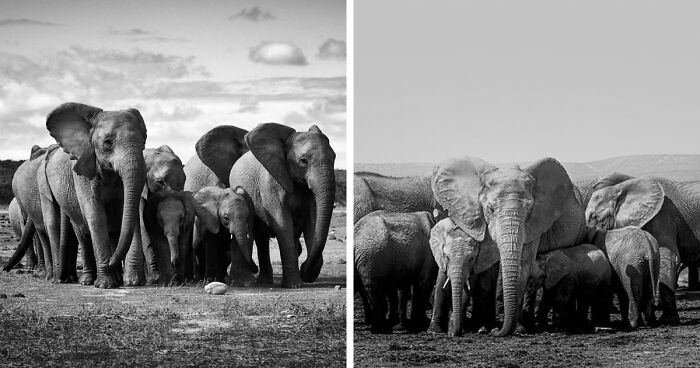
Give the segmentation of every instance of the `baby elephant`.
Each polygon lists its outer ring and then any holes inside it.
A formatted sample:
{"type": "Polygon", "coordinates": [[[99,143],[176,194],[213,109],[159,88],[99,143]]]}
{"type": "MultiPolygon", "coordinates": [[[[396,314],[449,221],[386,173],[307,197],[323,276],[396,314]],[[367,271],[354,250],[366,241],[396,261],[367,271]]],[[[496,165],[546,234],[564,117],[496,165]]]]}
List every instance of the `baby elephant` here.
{"type": "Polygon", "coordinates": [[[657,322],[652,308],[655,300],[658,300],[658,284],[660,268],[660,253],[657,241],[651,234],[635,226],[628,226],[623,228],[605,231],[601,230],[589,230],[588,238],[604,251],[607,255],[614,272],[613,283],[614,292],[617,294],[623,322],[632,328],[638,328],[642,315],[647,326],[657,322]]]}
{"type": "Polygon", "coordinates": [[[581,245],[539,254],[530,275],[528,291],[528,306],[534,305],[533,295],[543,286],[544,290],[538,313],[538,320],[541,326],[546,326],[549,309],[553,307],[554,315],[553,321],[557,327],[569,331],[588,328],[588,314],[590,306],[592,316],[591,321],[594,326],[608,325],[609,321],[609,307],[611,299],[611,267],[605,254],[597,247],[591,244],[581,245]]]}
{"type": "Polygon", "coordinates": [[[258,272],[258,268],[252,258],[253,236],[253,226],[255,218],[253,203],[247,192],[242,187],[230,188],[222,188],[214,186],[207,186],[196,191],[193,196],[197,206],[201,207],[201,211],[196,212],[202,226],[198,226],[199,233],[194,236],[193,247],[197,261],[197,268],[198,276],[207,280],[225,282],[227,269],[231,263],[231,284],[242,285],[247,285],[254,280],[253,274],[258,272]]]}
{"type": "Polygon", "coordinates": [[[430,249],[429,241],[430,231],[435,222],[431,214],[427,212],[395,213],[381,210],[370,213],[358,221],[354,227],[354,254],[355,268],[364,293],[368,299],[365,305],[365,314],[370,316],[371,331],[377,333],[389,333],[393,330],[390,321],[386,318],[387,310],[387,298],[396,295],[397,290],[412,289],[410,318],[406,322],[407,329],[411,331],[425,330],[429,321],[426,315],[426,309],[438,269],[430,249]]]}

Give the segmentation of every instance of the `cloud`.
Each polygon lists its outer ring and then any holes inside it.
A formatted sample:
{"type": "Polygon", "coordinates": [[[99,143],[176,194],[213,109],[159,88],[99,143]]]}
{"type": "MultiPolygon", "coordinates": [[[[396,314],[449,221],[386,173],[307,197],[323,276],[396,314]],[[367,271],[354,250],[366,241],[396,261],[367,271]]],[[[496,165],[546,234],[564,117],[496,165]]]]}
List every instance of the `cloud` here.
{"type": "Polygon", "coordinates": [[[239,19],[246,20],[254,22],[260,22],[272,20],[276,18],[271,12],[262,10],[257,6],[249,9],[248,8],[244,9],[237,13],[229,17],[229,21],[234,21],[239,19]]]}
{"type": "Polygon", "coordinates": [[[49,22],[26,19],[4,19],[0,20],[0,27],[23,26],[23,25],[36,26],[52,27],[61,26],[65,26],[62,24],[49,22]]]}
{"type": "Polygon", "coordinates": [[[189,40],[184,38],[166,37],[158,35],[157,33],[139,28],[134,28],[122,30],[111,28],[107,33],[111,35],[119,36],[123,36],[130,37],[132,41],[143,42],[170,43],[168,42],[192,42],[189,40]]]}
{"type": "Polygon", "coordinates": [[[239,113],[251,113],[256,114],[259,110],[259,100],[257,97],[251,96],[249,97],[243,97],[241,100],[241,105],[237,111],[239,113]]]}
{"type": "Polygon", "coordinates": [[[151,35],[154,33],[140,28],[135,28],[124,30],[120,30],[111,28],[108,32],[110,34],[114,35],[135,36],[140,36],[151,35]]]}
{"type": "Polygon", "coordinates": [[[279,42],[263,42],[252,49],[249,54],[249,58],[252,62],[274,65],[306,65],[307,61],[301,49],[291,43],[279,42]]]}
{"type": "Polygon", "coordinates": [[[320,46],[317,56],[322,59],[346,59],[346,42],[341,40],[337,40],[329,38],[320,46]]]}

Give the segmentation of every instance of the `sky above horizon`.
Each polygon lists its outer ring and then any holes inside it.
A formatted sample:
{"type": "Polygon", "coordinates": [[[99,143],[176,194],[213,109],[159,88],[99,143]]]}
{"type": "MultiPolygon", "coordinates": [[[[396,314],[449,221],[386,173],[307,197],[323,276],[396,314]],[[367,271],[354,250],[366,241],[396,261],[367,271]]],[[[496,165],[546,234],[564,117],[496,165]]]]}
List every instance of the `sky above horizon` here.
{"type": "Polygon", "coordinates": [[[33,144],[44,146],[54,142],[45,127],[45,116],[59,104],[70,101],[81,102],[109,110],[134,107],[140,110],[148,130],[147,148],[169,144],[185,163],[194,153],[194,144],[202,134],[217,125],[230,124],[250,130],[260,123],[275,121],[306,131],[314,123],[327,135],[337,155],[335,167],[346,168],[346,1],[305,0],[290,2],[281,0],[251,1],[97,1],[0,1],[0,159],[26,159],[33,144]]]}
{"type": "Polygon", "coordinates": [[[640,154],[700,154],[700,24],[697,20],[700,3],[691,1],[658,2],[642,1],[492,1],[484,2],[452,0],[442,2],[385,0],[377,2],[355,1],[355,65],[354,161],[361,163],[438,162],[446,158],[467,155],[478,156],[490,162],[533,161],[543,157],[554,157],[564,162],[586,162],[618,156],[640,154]]]}

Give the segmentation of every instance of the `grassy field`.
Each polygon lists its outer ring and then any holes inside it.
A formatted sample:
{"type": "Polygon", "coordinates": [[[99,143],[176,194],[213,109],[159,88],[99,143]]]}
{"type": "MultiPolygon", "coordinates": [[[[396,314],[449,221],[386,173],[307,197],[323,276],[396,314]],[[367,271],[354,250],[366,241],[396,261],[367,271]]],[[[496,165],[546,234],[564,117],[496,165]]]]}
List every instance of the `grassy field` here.
{"type": "MultiPolygon", "coordinates": [[[[0,293],[9,296],[0,300],[0,366],[227,366],[248,367],[267,366],[290,367],[345,367],[346,357],[345,210],[337,209],[334,213],[329,239],[324,254],[325,263],[318,282],[297,290],[275,288],[230,288],[226,295],[216,296],[205,294],[201,284],[178,287],[127,287],[111,290],[102,290],[89,286],[52,284],[34,277],[29,273],[0,273],[0,293]],[[26,297],[14,297],[19,292],[26,297]]],[[[6,209],[0,209],[0,266],[4,265],[14,249],[17,239],[9,233],[6,209]]],[[[277,286],[281,281],[281,265],[275,241],[270,245],[277,286]]]]}

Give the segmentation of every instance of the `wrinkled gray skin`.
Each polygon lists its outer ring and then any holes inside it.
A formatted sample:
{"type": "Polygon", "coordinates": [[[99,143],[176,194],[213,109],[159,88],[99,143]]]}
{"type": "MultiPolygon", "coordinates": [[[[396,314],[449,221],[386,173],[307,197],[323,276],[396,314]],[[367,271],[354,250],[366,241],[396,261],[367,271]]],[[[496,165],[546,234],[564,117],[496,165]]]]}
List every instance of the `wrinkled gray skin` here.
{"type": "MultiPolygon", "coordinates": [[[[448,217],[438,222],[431,230],[430,241],[431,251],[439,269],[435,288],[432,317],[428,331],[439,333],[446,331],[451,298],[451,291],[449,283],[448,270],[460,269],[461,280],[468,280],[469,285],[468,292],[473,300],[472,325],[477,329],[486,331],[492,328],[495,322],[495,295],[500,257],[496,243],[492,241],[477,242],[462,230],[448,217]],[[461,259],[465,263],[454,265],[450,260],[461,259]]],[[[450,325],[462,326],[462,320],[465,309],[453,310],[449,321],[450,325]]],[[[452,333],[459,335],[462,331],[452,327],[452,333]]],[[[464,309],[466,304],[464,299],[460,306],[464,309]]]]}
{"type": "MultiPolygon", "coordinates": [[[[146,137],[146,127],[138,110],[104,111],[98,108],[78,103],[66,103],[53,110],[47,118],[47,129],[63,149],[55,151],[45,164],[46,177],[53,198],[72,223],[79,241],[85,250],[83,257],[84,268],[80,283],[93,284],[99,288],[117,288],[121,280],[120,266],[133,241],[140,243],[141,239],[139,222],[140,214],[140,199],[146,180],[145,163],[143,153],[146,137]]],[[[135,269],[127,263],[125,273],[131,277],[137,278],[143,274],[143,269],[135,269]]]]}
{"type": "MultiPolygon", "coordinates": [[[[16,198],[13,198],[8,207],[8,215],[12,229],[16,236],[21,239],[26,227],[27,215],[22,213],[16,198]]],[[[43,260],[43,254],[41,251],[41,246],[38,237],[35,233],[32,237],[32,241],[33,245],[28,246],[25,258],[26,265],[25,267],[29,269],[44,269],[43,260]],[[42,255],[41,263],[37,256],[37,252],[42,255]]]]}
{"type": "Polygon", "coordinates": [[[588,312],[590,306],[592,318],[590,322],[595,326],[605,326],[609,324],[609,307],[611,300],[611,267],[603,251],[591,243],[538,254],[535,265],[532,270],[528,284],[528,290],[525,313],[533,313],[535,300],[537,292],[540,288],[544,289],[538,312],[538,320],[541,327],[546,327],[549,309],[553,307],[555,326],[568,331],[589,330],[588,312]]]}
{"type": "Polygon", "coordinates": [[[663,313],[660,322],[674,326],[680,322],[676,306],[675,293],[679,271],[685,265],[689,265],[689,287],[697,288],[697,267],[700,261],[700,188],[690,183],[680,183],[661,178],[634,178],[621,174],[615,173],[602,178],[592,185],[594,190],[587,205],[586,216],[589,226],[604,229],[620,228],[629,225],[637,226],[647,231],[658,241],[661,255],[660,281],[659,290],[663,313]]]}
{"type": "Polygon", "coordinates": [[[160,190],[150,196],[145,202],[143,216],[146,231],[153,248],[162,283],[171,284],[178,284],[193,277],[192,233],[195,215],[195,206],[191,193],[183,191],[160,190]]]}
{"type": "MultiPolygon", "coordinates": [[[[449,217],[474,240],[481,243],[486,239],[487,232],[499,248],[504,301],[504,322],[501,329],[492,331],[495,336],[505,336],[514,332],[520,321],[524,294],[529,274],[537,253],[580,244],[585,232],[584,213],[568,174],[557,160],[549,158],[541,160],[526,168],[499,169],[477,158],[468,157],[444,161],[436,168],[432,186],[437,202],[446,210],[449,217]]],[[[460,301],[456,296],[461,294],[461,286],[464,282],[458,269],[447,272],[452,284],[453,310],[460,309],[460,301]]],[[[461,326],[450,324],[448,332],[453,336],[461,330],[461,326]]],[[[464,264],[464,260],[456,260],[455,264],[464,264]]]]}
{"type": "Polygon", "coordinates": [[[298,132],[287,126],[274,123],[260,125],[245,135],[244,130],[229,126],[220,126],[206,133],[196,144],[197,153],[202,162],[212,170],[225,186],[235,187],[240,186],[250,195],[256,211],[255,239],[259,252],[260,273],[258,277],[258,284],[272,284],[272,270],[269,254],[269,237],[277,237],[281,255],[283,272],[282,287],[299,288],[303,282],[313,282],[318,278],[323,262],[322,253],[325,246],[332,213],[335,191],[334,161],[336,156],[327,138],[315,124],[305,132],[298,132]],[[307,250],[307,259],[299,268],[298,258],[301,253],[301,245],[299,238],[303,233],[307,250]]]}
{"type": "Polygon", "coordinates": [[[431,177],[392,177],[370,172],[355,172],[353,181],[354,193],[354,223],[367,214],[373,211],[382,210],[393,212],[411,212],[426,211],[431,212],[436,208],[436,204],[431,187],[431,177]]]}
{"type": "Polygon", "coordinates": [[[197,258],[199,276],[205,280],[224,282],[227,268],[232,263],[230,274],[232,285],[239,285],[248,286],[255,281],[251,273],[258,273],[258,268],[252,259],[253,235],[253,226],[255,219],[254,207],[249,195],[242,187],[230,188],[222,188],[214,186],[207,186],[194,193],[193,198],[197,215],[200,220],[199,233],[195,235],[194,252],[197,258]]]}
{"type": "Polygon", "coordinates": [[[429,242],[431,228],[435,224],[430,212],[396,213],[379,210],[364,216],[354,227],[354,262],[361,284],[369,297],[370,310],[364,311],[372,316],[371,328],[374,333],[391,333],[392,325],[386,317],[388,296],[395,295],[395,290],[412,288],[411,314],[406,327],[412,331],[425,330],[429,322],[425,314],[431,291],[434,285],[438,268],[432,255],[429,242]]]}
{"type": "Polygon", "coordinates": [[[618,297],[623,322],[634,328],[638,327],[644,316],[644,322],[648,325],[653,325],[656,320],[652,307],[658,296],[660,257],[659,247],[655,238],[649,233],[635,226],[627,226],[622,228],[606,231],[589,232],[588,240],[595,244],[605,252],[614,271],[613,288],[618,297]]]}

